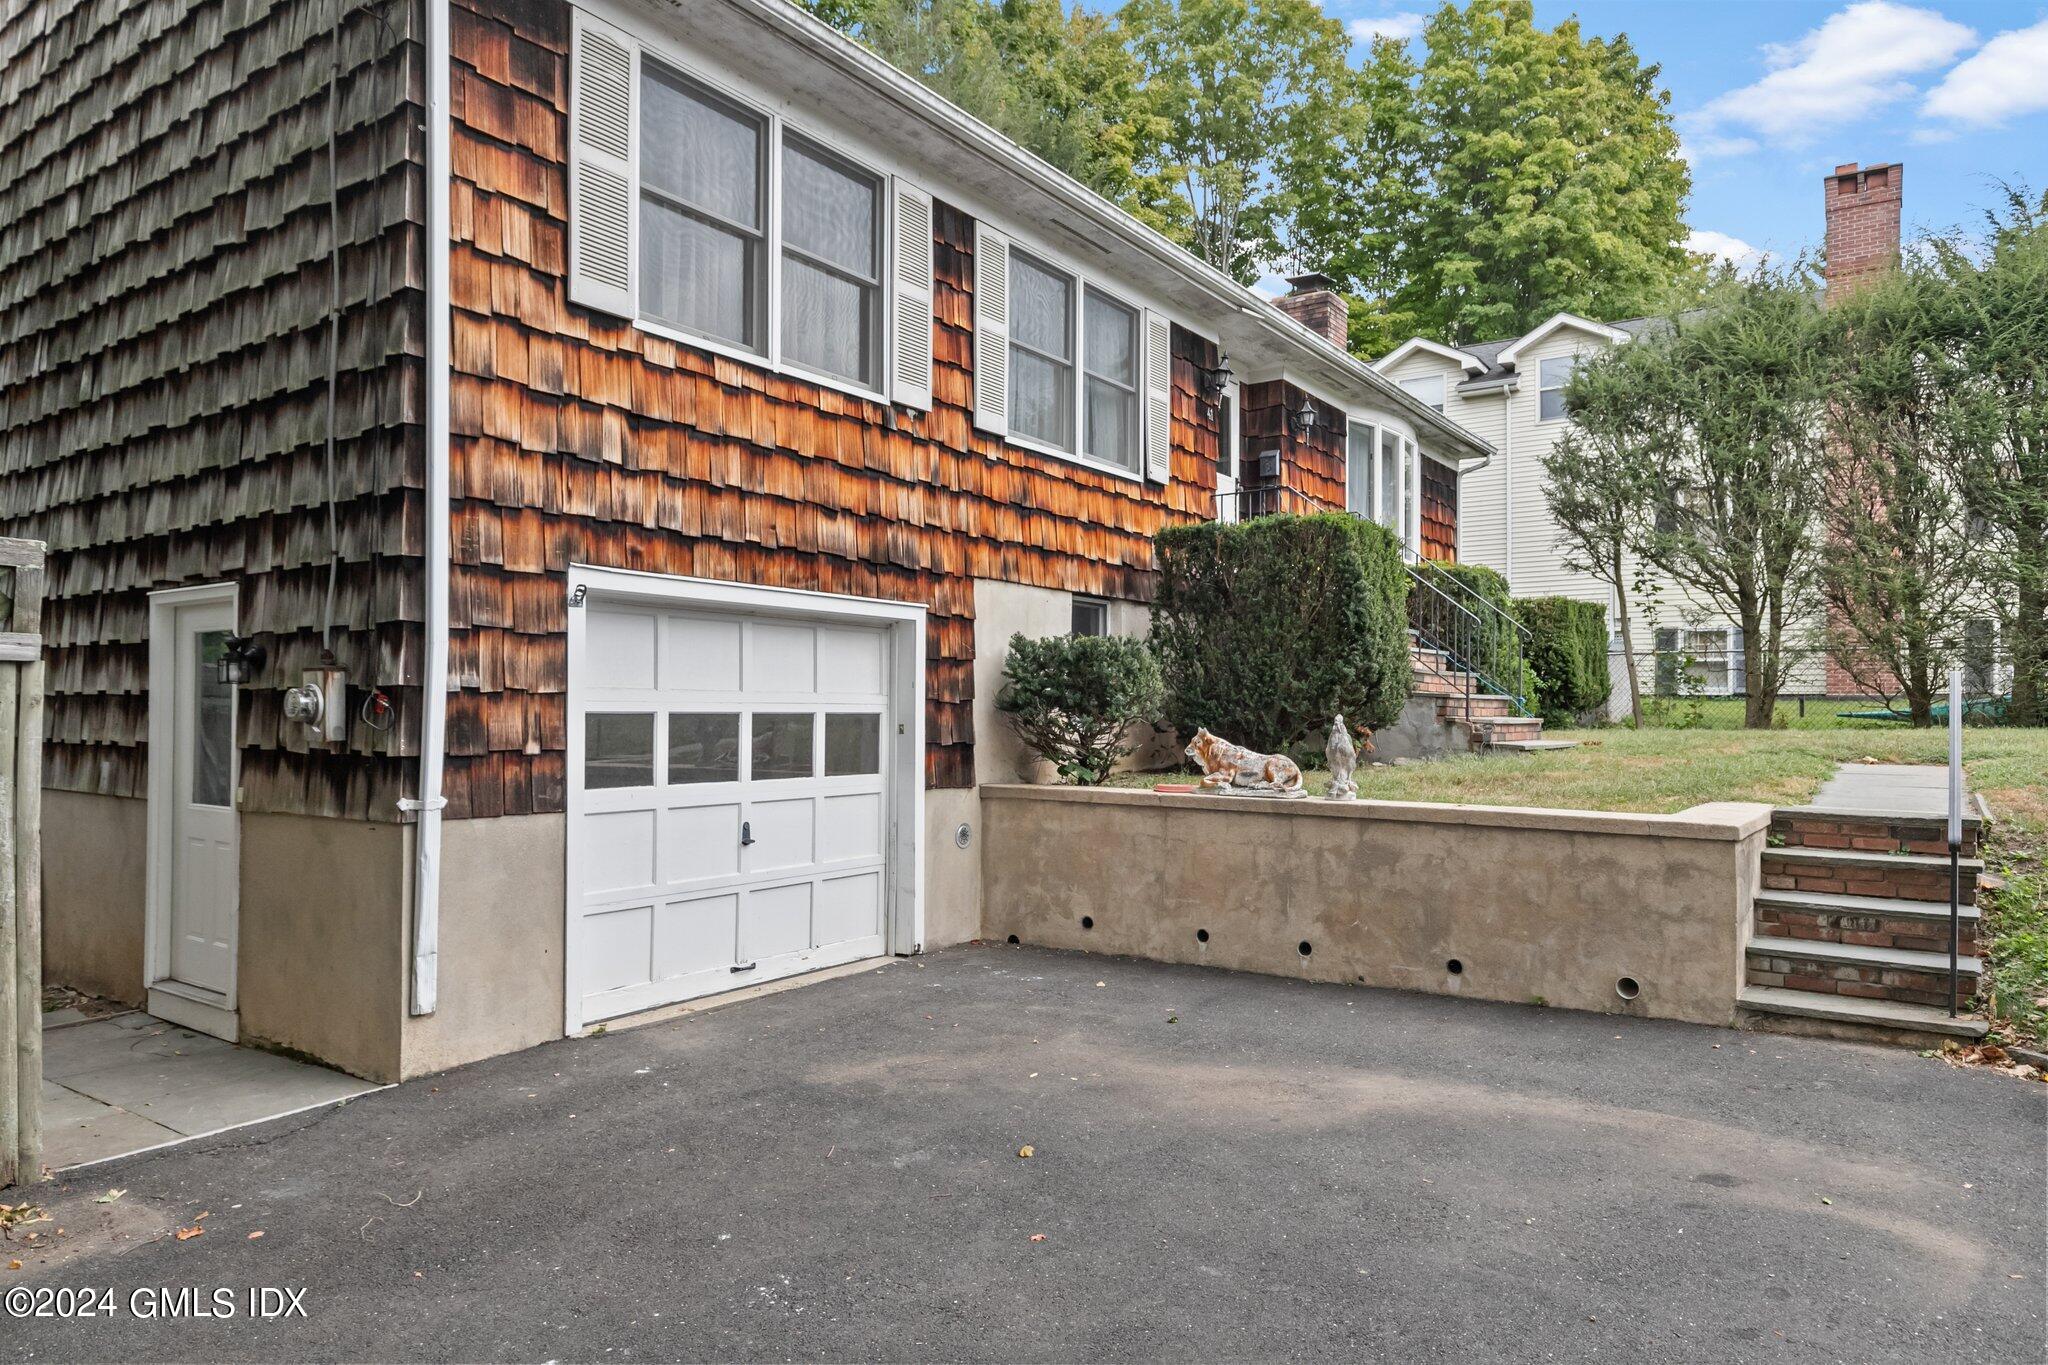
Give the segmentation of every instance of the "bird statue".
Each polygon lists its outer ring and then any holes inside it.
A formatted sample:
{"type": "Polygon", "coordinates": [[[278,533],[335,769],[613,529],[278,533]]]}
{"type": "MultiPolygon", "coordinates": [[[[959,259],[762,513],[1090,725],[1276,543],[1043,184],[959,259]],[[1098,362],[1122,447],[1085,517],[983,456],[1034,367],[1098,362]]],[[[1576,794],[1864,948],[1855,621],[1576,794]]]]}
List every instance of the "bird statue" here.
{"type": "Polygon", "coordinates": [[[1358,755],[1343,715],[1339,714],[1332,719],[1324,752],[1331,778],[1331,783],[1326,800],[1347,801],[1357,798],[1357,788],[1353,778],[1357,763],[1358,755]]]}

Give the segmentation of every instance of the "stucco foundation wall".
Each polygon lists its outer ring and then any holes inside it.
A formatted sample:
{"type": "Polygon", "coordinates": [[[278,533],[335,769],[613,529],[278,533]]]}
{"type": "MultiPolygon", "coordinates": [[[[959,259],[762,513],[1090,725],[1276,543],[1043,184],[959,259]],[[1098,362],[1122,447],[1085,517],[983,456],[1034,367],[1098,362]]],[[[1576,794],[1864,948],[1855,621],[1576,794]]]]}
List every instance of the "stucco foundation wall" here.
{"type": "MultiPolygon", "coordinates": [[[[975,582],[974,689],[975,774],[977,783],[1050,782],[1056,777],[1050,765],[1025,748],[1011,723],[994,705],[1002,688],[1009,641],[1014,633],[1036,638],[1067,634],[1072,629],[1073,592],[978,578],[975,582]]],[[[1180,747],[1172,734],[1148,733],[1142,735],[1139,749],[1118,765],[1118,770],[1150,770],[1174,765],[1181,761],[1180,747]]],[[[1109,626],[1112,635],[1142,637],[1149,634],[1150,608],[1141,602],[1110,601],[1109,626]]]]}
{"type": "Polygon", "coordinates": [[[970,789],[929,789],[925,794],[925,923],[923,946],[928,950],[974,939],[981,936],[981,811],[978,793],[970,789]],[[955,837],[962,824],[968,827],[967,847],[960,847],[955,837]]]}
{"type": "Polygon", "coordinates": [[[1768,807],[1719,803],[1668,816],[1388,803],[1268,802],[1253,798],[1165,795],[1142,791],[1005,786],[984,788],[984,933],[1035,944],[1300,977],[1720,1024],[1733,1022],[1768,807]],[[1632,1003],[1616,994],[1623,976],[1641,984],[1632,1003]]]}
{"type": "Polygon", "coordinates": [[[564,1021],[565,848],[567,815],[554,813],[444,822],[436,1013],[408,1018],[403,1009],[403,1074],[409,1078],[561,1038],[564,1021]]]}
{"type": "Polygon", "coordinates": [[[1439,698],[1414,694],[1405,701],[1401,714],[1393,724],[1376,730],[1373,736],[1373,752],[1363,757],[1372,762],[1390,762],[1396,759],[1419,760],[1441,758],[1471,751],[1470,741],[1463,728],[1441,719],[1438,712],[1439,698]]]}
{"type": "Polygon", "coordinates": [[[50,982],[141,1006],[146,995],[144,949],[147,850],[147,804],[144,800],[46,789],[42,793],[43,920],[44,976],[50,982]]]}
{"type": "Polygon", "coordinates": [[[405,901],[407,829],[399,824],[245,812],[241,819],[241,896],[237,974],[239,1021],[243,1039],[282,1045],[373,1081],[396,1081],[401,1071],[400,1033],[405,1014],[408,908],[405,901]]]}

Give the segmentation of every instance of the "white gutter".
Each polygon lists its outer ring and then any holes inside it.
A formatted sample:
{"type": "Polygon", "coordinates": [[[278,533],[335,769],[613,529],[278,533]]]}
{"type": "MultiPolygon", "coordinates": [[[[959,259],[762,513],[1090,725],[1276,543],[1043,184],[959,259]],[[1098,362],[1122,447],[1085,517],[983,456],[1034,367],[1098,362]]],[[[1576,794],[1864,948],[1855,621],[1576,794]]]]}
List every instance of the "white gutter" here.
{"type": "MultiPolygon", "coordinates": [[[[1346,378],[1385,399],[1414,423],[1477,455],[1492,453],[1487,443],[1419,401],[1368,364],[1282,313],[1268,300],[1136,220],[1110,202],[788,0],[725,0],[726,5],[824,58],[892,99],[899,107],[918,116],[966,150],[993,161],[1118,242],[1199,285],[1215,304],[1240,311],[1286,342],[1304,350],[1346,378]]],[[[661,7],[682,13],[689,0],[661,0],[661,7]]]]}
{"type": "Polygon", "coordinates": [[[426,587],[418,798],[399,802],[401,809],[417,812],[413,874],[413,943],[409,1011],[414,1016],[433,1014],[437,1006],[439,901],[449,641],[450,511],[449,439],[450,423],[450,77],[451,57],[449,0],[426,0],[427,128],[424,177],[426,445],[424,502],[426,587]]]}
{"type": "Polygon", "coordinates": [[[1503,476],[1505,527],[1505,551],[1506,577],[1512,590],[1514,562],[1514,505],[1515,497],[1512,404],[1516,386],[1507,384],[1501,390],[1504,407],[1503,420],[1503,476]]]}

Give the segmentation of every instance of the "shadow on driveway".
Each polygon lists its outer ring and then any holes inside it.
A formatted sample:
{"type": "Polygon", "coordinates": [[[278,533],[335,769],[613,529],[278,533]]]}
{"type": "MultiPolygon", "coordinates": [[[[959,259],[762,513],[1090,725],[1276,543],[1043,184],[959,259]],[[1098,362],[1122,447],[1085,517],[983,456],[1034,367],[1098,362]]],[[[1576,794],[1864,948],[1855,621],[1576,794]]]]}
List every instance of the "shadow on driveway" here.
{"type": "Polygon", "coordinates": [[[124,1309],[95,1321],[8,1323],[0,1354],[49,1359],[587,1359],[1624,1358],[2031,1359],[2042,1356],[2046,1086],[1872,1047],[1349,988],[1018,948],[969,946],[636,1030],[550,1045],[368,1096],[336,1110],[203,1141],[92,1173],[92,1184],[38,1193],[67,1236],[0,1283],[111,1287],[123,1303],[137,1286],[304,1286],[303,1319],[145,1322],[124,1309]]]}

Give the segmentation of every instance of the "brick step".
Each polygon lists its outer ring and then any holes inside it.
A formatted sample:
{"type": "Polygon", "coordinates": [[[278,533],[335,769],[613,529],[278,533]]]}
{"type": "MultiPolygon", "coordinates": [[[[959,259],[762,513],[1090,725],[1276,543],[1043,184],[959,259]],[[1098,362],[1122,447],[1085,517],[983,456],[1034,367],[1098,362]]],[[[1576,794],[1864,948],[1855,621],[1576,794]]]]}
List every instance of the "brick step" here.
{"type": "MultiPolygon", "coordinates": [[[[1897,854],[1796,846],[1764,848],[1761,861],[1762,887],[1769,890],[1804,891],[1946,903],[1950,895],[1948,858],[1916,854],[1897,854]]],[[[1984,869],[1980,859],[1964,859],[1961,865],[1961,898],[1966,905],[1975,903],[1977,875],[1984,869]]]]}
{"type": "Polygon", "coordinates": [[[1476,717],[1467,722],[1487,733],[1493,741],[1510,740],[1531,740],[1541,737],[1544,723],[1540,717],[1499,716],[1495,717],[1476,717]]]}
{"type": "MultiPolygon", "coordinates": [[[[1771,831],[1774,841],[1784,846],[1841,849],[1886,853],[1911,853],[1947,857],[1946,818],[1941,816],[1811,806],[1778,808],[1774,813],[1771,831]]],[[[1973,809],[1966,808],[1962,829],[1962,857],[1977,857],[1983,821],[1973,809]]]]}
{"type": "Polygon", "coordinates": [[[1439,715],[1440,719],[1497,717],[1509,717],[1513,715],[1513,702],[1505,696],[1479,693],[1466,697],[1462,695],[1445,699],[1439,705],[1439,715]]]}
{"type": "Polygon", "coordinates": [[[1987,1021],[1965,1015],[1951,1019],[1945,1007],[1918,1005],[1889,1000],[1866,999],[1783,988],[1748,986],[1739,991],[1738,1006],[1754,1015],[1818,1021],[1856,1032],[1866,1030],[1892,1039],[1900,1035],[1925,1034],[1976,1041],[1988,1033],[1987,1021]]]}
{"type": "MultiPolygon", "coordinates": [[[[1754,932],[1767,937],[1843,943],[1856,946],[1927,951],[1945,955],[1948,947],[1949,917],[1946,904],[1912,900],[1807,892],[1766,891],[1755,896],[1754,932]]],[[[1975,906],[1963,905],[1959,914],[1959,949],[1965,954],[1975,954],[1979,916],[1975,906]]]]}
{"type": "Polygon", "coordinates": [[[1469,689],[1473,694],[1483,693],[1485,687],[1475,679],[1468,680],[1458,674],[1441,675],[1417,673],[1411,676],[1411,694],[1441,697],[1464,697],[1469,689]]]}
{"type": "MultiPolygon", "coordinates": [[[[1758,936],[1748,947],[1746,979],[1749,985],[1930,1006],[1947,1010],[1947,953],[1878,948],[1797,939],[1758,936]]],[[[1976,991],[1980,962],[1974,955],[1959,958],[1958,1006],[1976,991]]]]}

